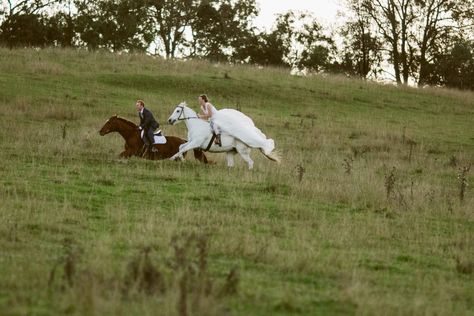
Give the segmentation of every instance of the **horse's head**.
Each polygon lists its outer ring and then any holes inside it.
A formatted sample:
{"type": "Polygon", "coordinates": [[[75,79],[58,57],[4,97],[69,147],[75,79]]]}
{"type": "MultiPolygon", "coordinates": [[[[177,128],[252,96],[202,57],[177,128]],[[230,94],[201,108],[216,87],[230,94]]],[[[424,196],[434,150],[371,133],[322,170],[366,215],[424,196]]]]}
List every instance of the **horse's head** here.
{"type": "Polygon", "coordinates": [[[116,131],[117,117],[118,119],[117,115],[114,115],[107,120],[99,132],[101,136],[103,136],[111,132],[112,132],[116,131]]]}
{"type": "Polygon", "coordinates": [[[182,120],[186,119],[187,116],[185,112],[190,109],[187,106],[186,102],[181,102],[174,110],[171,115],[168,119],[168,123],[172,125],[176,124],[177,123],[182,120]]]}

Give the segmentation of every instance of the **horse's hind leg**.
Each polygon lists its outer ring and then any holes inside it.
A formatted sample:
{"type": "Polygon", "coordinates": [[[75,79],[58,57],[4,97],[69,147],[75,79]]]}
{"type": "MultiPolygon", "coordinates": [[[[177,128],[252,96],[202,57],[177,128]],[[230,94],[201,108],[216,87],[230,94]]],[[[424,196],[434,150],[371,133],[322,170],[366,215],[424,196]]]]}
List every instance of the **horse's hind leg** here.
{"type": "Polygon", "coordinates": [[[253,165],[254,163],[250,156],[250,151],[251,151],[250,147],[247,146],[242,143],[238,143],[240,144],[237,144],[236,149],[237,151],[245,162],[247,162],[249,170],[253,169],[253,165]]]}
{"type": "Polygon", "coordinates": [[[230,168],[234,166],[234,161],[235,151],[230,151],[226,153],[227,165],[230,168]]]}
{"type": "Polygon", "coordinates": [[[207,164],[208,162],[206,155],[205,155],[201,149],[194,149],[193,151],[195,159],[196,159],[201,162],[207,164]]]}

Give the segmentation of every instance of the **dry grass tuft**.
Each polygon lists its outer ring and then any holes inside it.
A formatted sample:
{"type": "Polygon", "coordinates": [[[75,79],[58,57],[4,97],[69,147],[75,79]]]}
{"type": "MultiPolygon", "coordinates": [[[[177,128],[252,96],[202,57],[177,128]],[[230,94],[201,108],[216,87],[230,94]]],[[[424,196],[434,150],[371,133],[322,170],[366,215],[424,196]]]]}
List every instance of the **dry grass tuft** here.
{"type": "Polygon", "coordinates": [[[465,197],[466,190],[468,186],[467,175],[469,172],[471,167],[471,163],[469,165],[461,167],[458,172],[459,190],[459,199],[461,203],[464,201],[465,197]]]}
{"type": "Polygon", "coordinates": [[[209,261],[209,234],[183,234],[172,238],[170,245],[174,252],[173,256],[159,261],[154,259],[152,247],[144,247],[127,265],[123,277],[107,275],[93,268],[83,260],[82,269],[78,268],[80,250],[72,241],[65,241],[65,257],[52,267],[48,282],[50,293],[61,288],[61,295],[73,295],[79,297],[78,302],[81,306],[73,306],[69,305],[69,309],[90,312],[97,308],[99,301],[108,297],[114,297],[119,289],[122,298],[132,302],[141,299],[143,295],[150,297],[160,297],[165,300],[175,300],[175,311],[177,315],[202,314],[219,314],[222,310],[222,302],[226,297],[236,295],[240,278],[237,268],[231,269],[224,281],[218,283],[211,276],[208,269],[209,261]],[[59,287],[55,286],[55,275],[59,265],[63,265],[63,280],[59,285],[59,287]]]}
{"type": "Polygon", "coordinates": [[[474,262],[469,261],[465,259],[461,259],[458,257],[456,257],[456,271],[461,274],[472,274],[474,270],[474,262]]]}
{"type": "Polygon", "coordinates": [[[386,193],[386,197],[388,201],[389,200],[394,191],[395,186],[397,179],[396,172],[396,168],[394,167],[392,167],[391,171],[386,174],[385,177],[384,185],[386,193]]]}
{"type": "Polygon", "coordinates": [[[221,290],[220,291],[220,295],[222,296],[233,295],[237,294],[238,286],[240,278],[239,275],[238,268],[233,268],[229,273],[226,278],[226,280],[221,290]]]}
{"type": "Polygon", "coordinates": [[[146,247],[140,251],[137,257],[133,258],[127,267],[127,271],[124,279],[123,288],[123,292],[126,296],[132,291],[136,291],[144,293],[148,295],[162,294],[166,291],[166,287],[163,275],[155,266],[152,262],[149,255],[151,251],[151,247],[146,247]]]}

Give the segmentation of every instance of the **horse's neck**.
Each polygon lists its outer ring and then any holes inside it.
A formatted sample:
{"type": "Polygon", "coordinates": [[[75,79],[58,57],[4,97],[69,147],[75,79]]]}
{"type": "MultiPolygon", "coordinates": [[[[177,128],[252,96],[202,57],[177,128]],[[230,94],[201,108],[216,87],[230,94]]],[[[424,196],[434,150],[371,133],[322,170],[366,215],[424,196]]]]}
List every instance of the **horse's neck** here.
{"type": "Polygon", "coordinates": [[[198,129],[203,129],[208,128],[209,124],[209,123],[198,118],[196,112],[195,112],[191,109],[186,107],[185,109],[184,107],[184,113],[187,119],[183,122],[185,123],[189,133],[189,131],[195,131],[198,129]]]}
{"type": "Polygon", "coordinates": [[[122,121],[122,123],[121,121],[118,129],[117,127],[117,132],[127,141],[131,140],[131,138],[135,136],[139,136],[138,133],[138,131],[132,125],[127,123],[127,122],[122,121]]]}
{"type": "Polygon", "coordinates": [[[190,108],[186,106],[184,106],[182,110],[186,112],[184,113],[186,118],[195,117],[197,117],[197,113],[193,110],[190,108]]]}

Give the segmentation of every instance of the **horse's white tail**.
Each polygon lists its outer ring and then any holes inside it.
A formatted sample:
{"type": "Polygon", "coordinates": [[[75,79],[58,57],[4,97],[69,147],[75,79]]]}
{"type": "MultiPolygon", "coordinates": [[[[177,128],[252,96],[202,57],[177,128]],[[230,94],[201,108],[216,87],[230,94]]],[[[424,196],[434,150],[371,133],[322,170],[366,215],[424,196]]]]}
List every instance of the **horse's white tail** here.
{"type": "Polygon", "coordinates": [[[276,151],[271,152],[270,154],[265,154],[262,150],[262,152],[267,159],[268,157],[268,159],[276,162],[279,163],[281,162],[281,158],[279,153],[276,151]]]}
{"type": "Polygon", "coordinates": [[[275,143],[273,139],[266,139],[264,144],[262,148],[264,154],[266,155],[270,155],[271,153],[275,148],[275,143]]]}
{"type": "Polygon", "coordinates": [[[262,149],[261,150],[264,156],[273,161],[280,163],[280,155],[278,152],[274,151],[275,147],[275,144],[273,139],[267,139],[262,149]]]}

